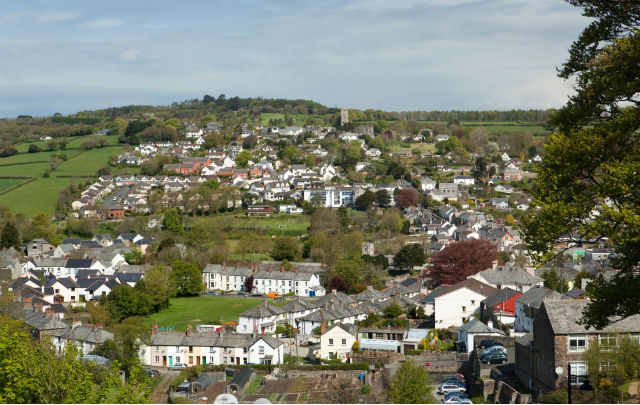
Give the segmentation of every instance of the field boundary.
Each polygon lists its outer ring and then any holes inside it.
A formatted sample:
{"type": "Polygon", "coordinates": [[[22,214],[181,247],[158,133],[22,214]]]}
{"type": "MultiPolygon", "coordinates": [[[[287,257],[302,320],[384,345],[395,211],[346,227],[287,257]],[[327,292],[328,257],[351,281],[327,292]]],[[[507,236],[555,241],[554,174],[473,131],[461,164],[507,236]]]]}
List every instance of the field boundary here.
{"type": "MultiPolygon", "coordinates": [[[[41,161],[34,161],[24,162],[20,162],[5,164],[0,164],[0,167],[5,167],[21,165],[25,165],[43,163],[48,163],[48,161],[43,160],[41,161]]],[[[6,176],[0,176],[0,178],[6,178],[6,176]]]]}
{"type": "Polygon", "coordinates": [[[29,177],[13,176],[2,176],[0,178],[15,179],[23,178],[25,180],[21,182],[10,187],[0,191],[0,195],[3,195],[7,193],[31,182],[35,180],[36,176],[29,177]]]}

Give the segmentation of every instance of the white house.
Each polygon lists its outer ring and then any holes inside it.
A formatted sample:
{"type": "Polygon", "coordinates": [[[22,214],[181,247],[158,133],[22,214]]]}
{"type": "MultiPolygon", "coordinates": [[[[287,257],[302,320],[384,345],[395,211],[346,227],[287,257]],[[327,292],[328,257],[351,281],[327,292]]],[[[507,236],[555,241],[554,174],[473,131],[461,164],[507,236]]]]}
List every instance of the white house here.
{"type": "Polygon", "coordinates": [[[474,345],[474,337],[478,335],[487,336],[501,336],[505,334],[498,329],[494,329],[491,321],[487,324],[482,323],[479,319],[473,318],[467,323],[459,327],[457,333],[457,340],[459,347],[464,348],[469,355],[475,348],[474,345]]]}
{"type": "Polygon", "coordinates": [[[543,286],[544,280],[541,278],[529,273],[525,269],[520,267],[501,266],[497,266],[480,272],[474,275],[468,276],[468,279],[473,279],[489,285],[497,289],[510,288],[519,292],[525,292],[535,286],[543,286]]]}
{"type": "Polygon", "coordinates": [[[277,339],[273,337],[265,335],[261,335],[249,348],[249,364],[282,364],[284,360],[284,344],[277,339]]]}
{"type": "Polygon", "coordinates": [[[328,360],[332,359],[335,356],[343,362],[348,360],[354,344],[356,340],[356,333],[357,327],[352,324],[345,324],[337,323],[323,332],[320,338],[320,358],[328,360]]]}
{"type": "Polygon", "coordinates": [[[217,264],[208,264],[203,270],[202,274],[205,290],[236,291],[244,291],[245,289],[244,285],[246,278],[250,276],[253,272],[251,268],[247,267],[234,267],[217,264]]]}
{"type": "Polygon", "coordinates": [[[470,316],[479,311],[481,301],[499,290],[474,279],[467,279],[442,290],[434,297],[435,325],[436,328],[446,328],[452,326],[461,326],[470,316]]]}
{"type": "Polygon", "coordinates": [[[561,299],[566,298],[561,294],[553,290],[543,287],[536,286],[530,289],[515,299],[515,318],[514,327],[516,332],[529,332],[533,330],[533,324],[534,318],[544,299],[561,299]]]}
{"type": "Polygon", "coordinates": [[[56,329],[46,333],[52,338],[52,343],[58,352],[62,353],[68,343],[72,343],[77,348],[85,355],[90,354],[98,345],[114,338],[112,333],[105,330],[100,326],[95,325],[91,326],[87,325],[84,326],[79,323],[74,322],[73,326],[63,329],[56,329]]]}
{"type": "Polygon", "coordinates": [[[453,183],[455,184],[462,185],[473,185],[475,184],[475,180],[472,176],[460,175],[459,176],[455,176],[453,179],[453,183]]]}

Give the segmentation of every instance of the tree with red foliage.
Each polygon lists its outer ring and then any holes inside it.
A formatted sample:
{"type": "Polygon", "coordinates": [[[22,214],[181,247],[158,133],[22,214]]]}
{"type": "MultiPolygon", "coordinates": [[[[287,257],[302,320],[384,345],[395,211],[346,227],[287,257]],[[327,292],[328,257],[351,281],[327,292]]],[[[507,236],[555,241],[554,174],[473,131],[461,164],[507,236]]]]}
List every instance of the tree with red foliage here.
{"type": "Polygon", "coordinates": [[[254,287],[254,279],[253,275],[246,277],[244,283],[244,287],[246,292],[251,293],[254,287]]]}
{"type": "Polygon", "coordinates": [[[346,291],[348,291],[350,287],[340,276],[337,275],[332,277],[328,284],[329,290],[346,291]]]}
{"type": "Polygon", "coordinates": [[[496,245],[488,239],[477,239],[479,240],[462,241],[453,243],[449,245],[444,249],[433,254],[430,260],[431,265],[422,277],[430,277],[437,284],[454,284],[464,280],[469,276],[492,267],[492,262],[498,258],[498,250],[496,245]]]}
{"type": "Polygon", "coordinates": [[[395,193],[394,198],[396,204],[400,209],[404,209],[411,206],[415,206],[417,201],[417,193],[415,189],[409,188],[400,189],[395,193]]]}

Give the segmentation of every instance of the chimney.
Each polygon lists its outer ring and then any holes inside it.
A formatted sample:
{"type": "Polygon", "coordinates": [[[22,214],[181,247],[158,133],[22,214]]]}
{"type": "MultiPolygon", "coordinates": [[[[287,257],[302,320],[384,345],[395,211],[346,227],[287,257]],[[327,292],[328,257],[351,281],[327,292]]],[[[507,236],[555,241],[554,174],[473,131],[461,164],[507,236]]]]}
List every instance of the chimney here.
{"type": "Polygon", "coordinates": [[[55,314],[54,309],[50,307],[47,307],[45,311],[45,316],[48,318],[53,318],[55,314]]]}
{"type": "Polygon", "coordinates": [[[186,337],[187,335],[187,337],[191,336],[192,332],[192,326],[190,323],[187,327],[186,337]]]}
{"type": "Polygon", "coordinates": [[[98,330],[102,330],[103,328],[103,324],[101,322],[97,322],[95,326],[95,329],[98,330]]]}
{"type": "Polygon", "coordinates": [[[31,299],[31,297],[27,298],[23,298],[22,300],[23,306],[25,308],[32,308],[31,299]]]}
{"type": "Polygon", "coordinates": [[[226,267],[226,261],[223,261],[222,264],[223,267],[226,267]]]}
{"type": "Polygon", "coordinates": [[[158,333],[158,327],[157,323],[153,325],[152,330],[152,335],[158,333]]]}
{"type": "Polygon", "coordinates": [[[336,288],[335,290],[334,288],[332,291],[332,294],[336,294],[337,292],[336,288]]]}
{"type": "Polygon", "coordinates": [[[496,269],[498,265],[498,260],[494,260],[493,262],[492,260],[492,269],[496,269]]]}
{"type": "Polygon", "coordinates": [[[281,266],[280,271],[281,273],[284,272],[285,269],[284,266],[281,266]]]}
{"type": "Polygon", "coordinates": [[[298,273],[298,269],[296,268],[294,268],[293,272],[294,270],[294,274],[297,274],[298,273]]]}
{"type": "Polygon", "coordinates": [[[38,302],[37,302],[35,303],[34,304],[34,311],[41,312],[42,312],[42,304],[38,302]]]}
{"type": "Polygon", "coordinates": [[[73,329],[77,328],[77,327],[82,325],[82,321],[78,320],[74,320],[72,324],[72,327],[73,329]]]}
{"type": "Polygon", "coordinates": [[[367,290],[369,291],[373,291],[373,286],[367,286],[367,290]]]}

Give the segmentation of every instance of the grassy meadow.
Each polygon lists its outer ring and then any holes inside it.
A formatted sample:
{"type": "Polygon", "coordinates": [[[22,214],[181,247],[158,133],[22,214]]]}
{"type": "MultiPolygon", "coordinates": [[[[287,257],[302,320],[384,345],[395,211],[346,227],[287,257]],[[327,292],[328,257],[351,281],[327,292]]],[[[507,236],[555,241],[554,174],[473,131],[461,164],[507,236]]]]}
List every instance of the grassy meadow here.
{"type": "Polygon", "coordinates": [[[160,327],[166,327],[170,325],[177,331],[186,331],[187,325],[190,324],[194,326],[201,324],[218,324],[225,322],[234,321],[238,319],[239,314],[260,304],[261,299],[248,299],[244,297],[206,296],[171,298],[169,307],[157,313],[148,316],[146,320],[147,326],[151,327],[155,322],[160,327]]]}

